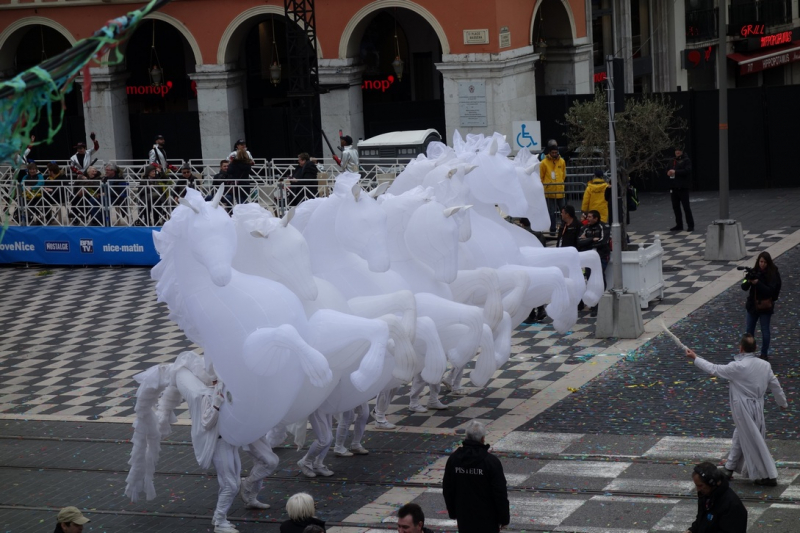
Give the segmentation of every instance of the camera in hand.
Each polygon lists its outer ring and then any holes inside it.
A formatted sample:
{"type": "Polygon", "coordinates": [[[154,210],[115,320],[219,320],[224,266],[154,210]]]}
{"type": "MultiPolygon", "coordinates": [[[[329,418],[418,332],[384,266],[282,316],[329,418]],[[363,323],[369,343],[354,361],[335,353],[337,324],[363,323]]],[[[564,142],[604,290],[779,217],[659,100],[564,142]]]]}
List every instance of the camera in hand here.
{"type": "Polygon", "coordinates": [[[750,281],[754,280],[758,278],[758,275],[755,269],[749,267],[743,266],[739,266],[738,265],[737,270],[741,270],[745,271],[745,279],[749,281],[750,281]]]}

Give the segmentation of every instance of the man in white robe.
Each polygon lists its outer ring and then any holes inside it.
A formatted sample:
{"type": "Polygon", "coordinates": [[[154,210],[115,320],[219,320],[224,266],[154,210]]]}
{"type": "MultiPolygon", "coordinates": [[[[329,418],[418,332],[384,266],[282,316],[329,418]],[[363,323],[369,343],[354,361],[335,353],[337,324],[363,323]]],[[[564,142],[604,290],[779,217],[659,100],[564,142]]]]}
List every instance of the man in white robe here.
{"type": "Polygon", "coordinates": [[[686,356],[694,361],[695,366],[707,373],[729,381],[729,391],[732,417],[736,426],[732,439],[732,446],[723,472],[730,480],[734,471],[749,479],[754,479],[756,485],[777,486],[777,469],[765,440],[766,429],[764,415],[764,396],[769,386],[777,404],[783,409],[788,408],[788,402],[779,382],[773,373],[769,363],[756,357],[756,344],[752,335],[747,334],[742,338],[739,354],[735,356],[735,361],[724,365],[713,364],[698,356],[690,349],[686,349],[686,356]]]}

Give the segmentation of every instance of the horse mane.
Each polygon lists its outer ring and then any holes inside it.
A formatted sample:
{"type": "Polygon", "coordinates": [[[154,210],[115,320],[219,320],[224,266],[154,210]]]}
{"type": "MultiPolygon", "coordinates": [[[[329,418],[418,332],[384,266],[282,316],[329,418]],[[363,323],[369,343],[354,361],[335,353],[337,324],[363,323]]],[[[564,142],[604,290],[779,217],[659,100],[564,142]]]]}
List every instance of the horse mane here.
{"type": "MultiPolygon", "coordinates": [[[[178,243],[186,238],[186,228],[190,217],[193,213],[191,207],[180,205],[173,210],[169,220],[162,227],[161,231],[153,231],[153,235],[155,247],[161,259],[151,270],[151,279],[157,282],[156,286],[157,302],[166,303],[170,312],[169,319],[175,322],[185,334],[189,340],[199,345],[203,345],[202,338],[199,331],[195,327],[186,308],[181,288],[182,278],[177,271],[175,264],[175,253],[178,243]]],[[[189,198],[190,203],[197,204],[196,199],[189,198]]]]}

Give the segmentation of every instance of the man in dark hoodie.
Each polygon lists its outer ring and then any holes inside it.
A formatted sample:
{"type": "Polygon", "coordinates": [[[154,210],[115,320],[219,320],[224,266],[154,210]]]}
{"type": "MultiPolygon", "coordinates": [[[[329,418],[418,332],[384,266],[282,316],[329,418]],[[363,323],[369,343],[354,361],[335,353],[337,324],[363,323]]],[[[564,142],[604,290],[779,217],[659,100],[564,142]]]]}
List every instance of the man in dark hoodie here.
{"type": "Polygon", "coordinates": [[[709,462],[704,462],[695,466],[692,477],[698,494],[698,509],[696,519],[685,533],[745,533],[747,529],[747,511],[737,495],[729,486],[727,478],[715,465],[709,462]]]}
{"type": "Polygon", "coordinates": [[[510,511],[505,478],[500,460],[489,452],[489,445],[484,443],[486,431],[484,425],[476,421],[471,421],[466,430],[466,437],[462,445],[449,458],[446,464],[443,482],[443,495],[450,518],[457,520],[459,533],[484,533],[497,532],[510,523],[510,511]]]}

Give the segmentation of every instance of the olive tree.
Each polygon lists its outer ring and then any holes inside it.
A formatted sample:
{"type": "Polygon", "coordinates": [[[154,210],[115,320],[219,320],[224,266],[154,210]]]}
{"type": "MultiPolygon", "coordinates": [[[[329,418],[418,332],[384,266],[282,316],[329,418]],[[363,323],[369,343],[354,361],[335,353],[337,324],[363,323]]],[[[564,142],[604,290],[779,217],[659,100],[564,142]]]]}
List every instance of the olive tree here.
{"type": "MultiPolygon", "coordinates": [[[[618,178],[623,196],[621,221],[625,233],[624,215],[627,210],[624,196],[632,174],[648,174],[660,169],[662,153],[682,143],[686,129],[686,121],[675,114],[681,108],[667,96],[655,94],[633,99],[626,99],[625,110],[615,114],[615,134],[618,178]]],[[[565,115],[569,149],[603,158],[606,169],[610,163],[608,112],[605,92],[598,90],[592,100],[574,103],[565,115]]]]}

